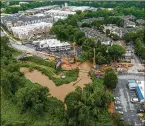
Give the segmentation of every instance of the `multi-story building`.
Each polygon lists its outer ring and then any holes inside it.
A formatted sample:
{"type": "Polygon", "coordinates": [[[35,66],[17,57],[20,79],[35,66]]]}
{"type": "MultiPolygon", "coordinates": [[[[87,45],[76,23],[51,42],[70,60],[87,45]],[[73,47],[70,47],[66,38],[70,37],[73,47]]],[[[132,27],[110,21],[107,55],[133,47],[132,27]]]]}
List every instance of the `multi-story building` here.
{"type": "Polygon", "coordinates": [[[52,27],[52,23],[40,22],[41,23],[29,24],[26,25],[13,27],[11,28],[14,36],[15,37],[20,39],[23,40],[29,39],[31,37],[42,33],[46,33],[49,32],[50,28],[52,27]]]}
{"type": "Polygon", "coordinates": [[[62,42],[56,39],[46,39],[42,40],[32,42],[34,43],[40,43],[38,44],[40,48],[48,48],[49,50],[54,52],[55,51],[62,51],[71,49],[71,45],[67,42],[62,42]]]}
{"type": "Polygon", "coordinates": [[[18,13],[16,14],[10,15],[6,15],[1,17],[1,23],[10,31],[11,31],[11,27],[15,27],[20,26],[32,24],[43,22],[53,23],[53,18],[47,15],[42,14],[38,14],[30,16],[23,15],[25,14],[23,13],[18,13]]]}

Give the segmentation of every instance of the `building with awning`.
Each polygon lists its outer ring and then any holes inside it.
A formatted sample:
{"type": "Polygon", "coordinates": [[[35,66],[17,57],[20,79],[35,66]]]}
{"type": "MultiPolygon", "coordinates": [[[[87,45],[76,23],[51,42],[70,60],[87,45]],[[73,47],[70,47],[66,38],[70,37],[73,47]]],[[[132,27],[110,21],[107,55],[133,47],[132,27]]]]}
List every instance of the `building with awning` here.
{"type": "Polygon", "coordinates": [[[144,93],[145,89],[144,91],[145,87],[145,85],[144,81],[137,81],[138,86],[136,88],[136,92],[140,101],[140,102],[144,102],[145,101],[144,97],[145,91],[144,93]]]}

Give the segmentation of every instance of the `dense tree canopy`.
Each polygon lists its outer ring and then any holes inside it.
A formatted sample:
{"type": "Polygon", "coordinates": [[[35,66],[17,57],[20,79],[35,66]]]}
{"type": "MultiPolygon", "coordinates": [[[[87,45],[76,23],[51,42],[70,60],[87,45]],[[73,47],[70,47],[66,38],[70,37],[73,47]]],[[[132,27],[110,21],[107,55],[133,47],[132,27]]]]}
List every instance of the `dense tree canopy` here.
{"type": "Polygon", "coordinates": [[[68,41],[72,42],[75,41],[78,45],[82,45],[83,41],[83,40],[85,37],[84,31],[83,33],[79,28],[74,26],[71,24],[69,24],[71,22],[68,22],[69,26],[68,24],[67,26],[67,20],[65,25],[64,23],[63,25],[63,21],[61,20],[59,21],[52,27],[51,32],[52,33],[56,35],[57,39],[61,40],[62,41],[68,41]]]}
{"type": "Polygon", "coordinates": [[[119,6],[124,7],[122,8],[133,7],[131,6],[135,7],[144,8],[144,2],[142,1],[143,2],[139,1],[108,1],[110,2],[106,1],[103,1],[99,2],[101,1],[93,2],[95,1],[89,2],[91,1],[88,2],[84,1],[86,2],[82,1],[84,2],[80,1],[82,2],[75,1],[77,2],[73,1],[75,2],[69,2],[69,5],[78,6],[88,6],[97,7],[112,8],[119,6]]]}
{"type": "Polygon", "coordinates": [[[122,46],[115,44],[113,45],[112,46],[108,48],[108,52],[111,58],[115,60],[120,59],[118,58],[122,57],[123,54],[125,54],[125,50],[122,46]]]}
{"type": "Polygon", "coordinates": [[[93,125],[97,126],[102,125],[111,125],[110,115],[107,111],[108,106],[111,101],[112,97],[113,96],[109,93],[111,92],[105,92],[104,89],[100,84],[101,83],[96,81],[92,84],[88,85],[83,89],[79,88],[81,87],[76,88],[75,92],[68,94],[65,100],[65,102],[67,106],[68,124],[68,125],[73,126],[93,126],[93,125]]]}
{"type": "Polygon", "coordinates": [[[17,92],[16,96],[18,100],[18,103],[20,107],[22,112],[24,112],[28,111],[32,113],[32,114],[41,115],[46,111],[47,111],[47,109],[49,105],[48,92],[49,94],[48,88],[36,86],[36,87],[29,89],[31,88],[24,87],[26,88],[22,88],[17,92]]]}
{"type": "Polygon", "coordinates": [[[111,89],[115,88],[118,82],[118,78],[115,72],[112,68],[108,68],[105,72],[104,77],[104,84],[109,88],[113,88],[111,89]]]}
{"type": "Polygon", "coordinates": [[[54,98],[50,97],[48,97],[48,89],[44,87],[40,87],[40,85],[29,82],[19,70],[20,70],[19,66],[15,58],[13,58],[13,54],[15,53],[15,50],[14,50],[8,46],[8,38],[4,37],[1,37],[1,42],[0,40],[1,48],[1,54],[0,52],[1,58],[1,91],[2,91],[1,95],[2,95],[1,99],[3,100],[2,109],[4,109],[4,111],[2,111],[2,124],[5,125],[33,125],[34,121],[35,122],[37,123],[34,125],[39,125],[37,121],[38,119],[39,121],[40,116],[44,118],[44,120],[39,122],[44,122],[44,125],[48,125],[52,124],[61,126],[66,125],[66,123],[64,115],[64,104],[60,101],[54,98]],[[12,111],[15,110],[14,112],[12,111]],[[19,117],[21,118],[16,118],[19,117]]]}

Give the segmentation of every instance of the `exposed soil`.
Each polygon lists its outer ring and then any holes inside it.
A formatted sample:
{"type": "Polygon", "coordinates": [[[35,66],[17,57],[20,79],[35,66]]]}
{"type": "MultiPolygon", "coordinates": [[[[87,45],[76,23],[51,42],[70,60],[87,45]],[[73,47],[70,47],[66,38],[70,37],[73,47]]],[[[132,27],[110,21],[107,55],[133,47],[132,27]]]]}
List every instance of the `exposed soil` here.
{"type": "MultiPolygon", "coordinates": [[[[74,91],[76,86],[80,86],[82,89],[85,85],[86,84],[91,83],[92,81],[88,75],[88,73],[83,72],[79,72],[78,78],[77,81],[69,83],[70,84],[64,84],[60,86],[56,86],[55,83],[46,76],[40,72],[36,70],[35,70],[31,72],[30,72],[28,68],[21,68],[20,71],[24,73],[25,77],[30,80],[34,83],[39,83],[40,85],[48,87],[50,91],[51,96],[53,96],[60,100],[64,102],[64,100],[67,94],[73,91],[74,91]]],[[[88,63],[84,63],[79,66],[82,69],[88,69],[88,70],[90,69],[89,65],[86,64],[88,63]]]]}
{"type": "Polygon", "coordinates": [[[80,62],[75,62],[77,63],[70,64],[68,60],[64,58],[62,58],[62,65],[61,66],[63,70],[70,70],[78,68],[80,69],[84,69],[88,71],[91,69],[93,65],[91,63],[87,62],[82,63],[80,62]]]}
{"type": "Polygon", "coordinates": [[[114,102],[111,102],[109,106],[109,112],[113,113],[114,111],[114,102]]]}

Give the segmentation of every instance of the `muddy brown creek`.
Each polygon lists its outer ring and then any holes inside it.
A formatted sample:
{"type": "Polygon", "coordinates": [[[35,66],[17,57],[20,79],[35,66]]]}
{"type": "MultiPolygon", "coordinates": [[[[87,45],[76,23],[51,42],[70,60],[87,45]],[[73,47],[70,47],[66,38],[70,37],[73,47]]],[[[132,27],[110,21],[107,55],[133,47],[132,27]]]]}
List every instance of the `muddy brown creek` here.
{"type": "Polygon", "coordinates": [[[73,91],[74,91],[76,86],[80,86],[82,89],[85,85],[86,84],[90,83],[93,81],[89,78],[91,77],[88,77],[88,73],[80,72],[79,73],[77,81],[69,83],[70,84],[64,84],[60,86],[56,86],[55,83],[46,76],[39,71],[35,70],[31,72],[30,73],[29,68],[21,68],[20,71],[24,73],[25,77],[34,83],[38,83],[42,86],[45,86],[49,88],[51,96],[55,97],[60,100],[64,102],[64,100],[67,94],[73,91]],[[75,85],[73,84],[76,83],[75,85]]]}

